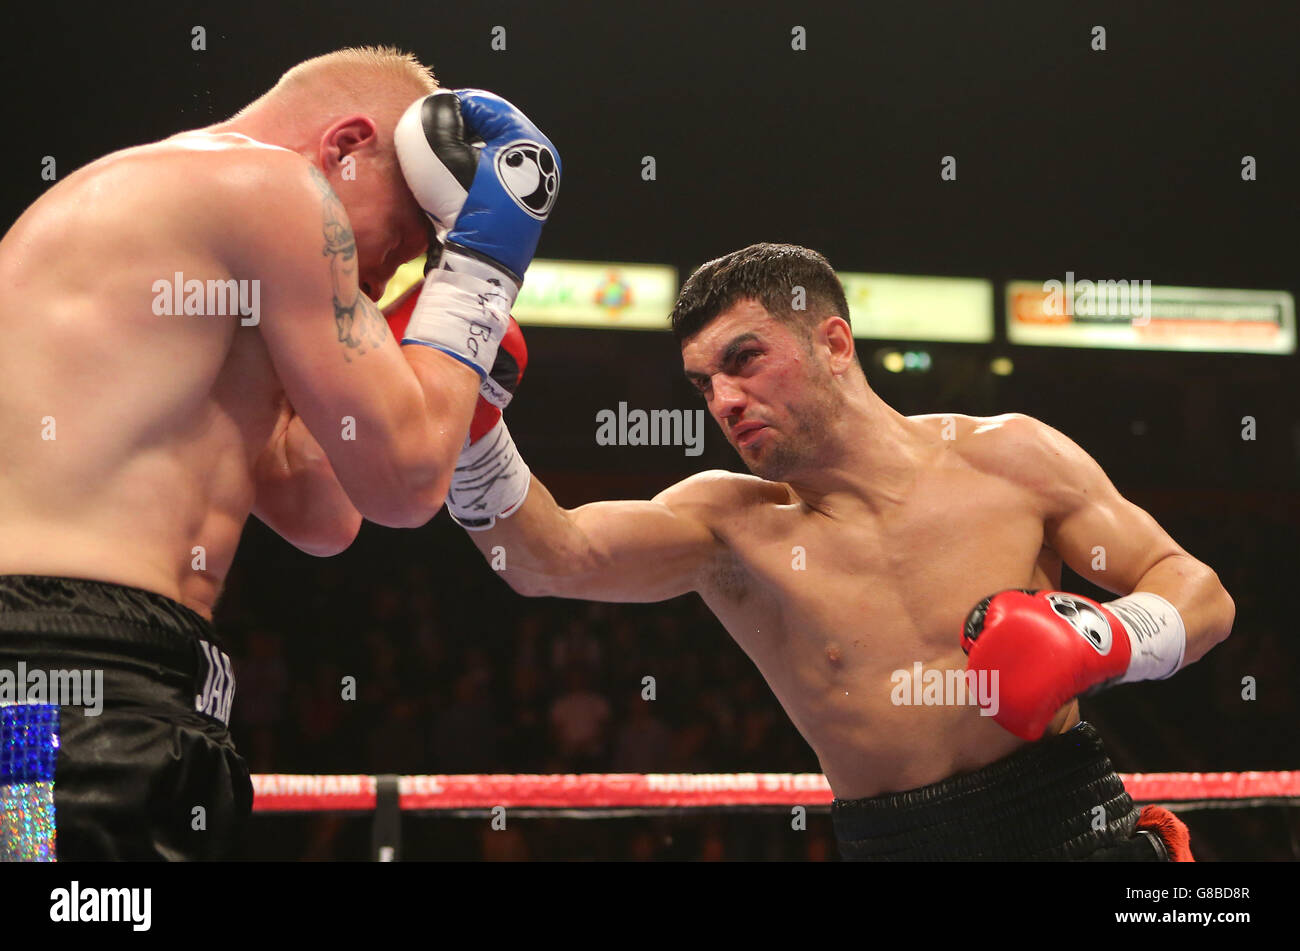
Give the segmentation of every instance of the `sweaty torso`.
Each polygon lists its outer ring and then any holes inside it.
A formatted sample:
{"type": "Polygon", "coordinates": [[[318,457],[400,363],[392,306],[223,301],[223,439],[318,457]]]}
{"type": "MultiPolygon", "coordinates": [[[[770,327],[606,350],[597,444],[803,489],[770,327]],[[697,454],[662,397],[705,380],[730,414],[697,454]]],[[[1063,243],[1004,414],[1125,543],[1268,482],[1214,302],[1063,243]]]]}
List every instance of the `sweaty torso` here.
{"type": "Polygon", "coordinates": [[[219,252],[234,218],[256,214],[255,208],[222,207],[208,196],[228,167],[231,150],[270,150],[244,137],[189,135],[110,155],[57,183],[21,217],[0,243],[0,335],[0,459],[0,573],[38,573],[105,580],[155,591],[209,616],[254,500],[253,462],[265,447],[285,405],[261,335],[236,315],[155,315],[156,281],[237,279],[219,252]]]}
{"type": "MultiPolygon", "coordinates": [[[[1044,522],[1040,502],[996,461],[997,421],[956,417],[955,439],[942,440],[940,417],[913,417],[934,430],[936,449],[917,470],[912,486],[877,509],[865,506],[828,514],[815,511],[796,498],[788,486],[750,478],[743,505],[733,506],[714,528],[729,550],[710,570],[699,589],[706,602],[760,669],[793,722],[812,746],[838,799],[851,799],[914,788],[986,765],[1024,744],[969,703],[925,703],[922,691],[909,697],[898,689],[899,671],[965,669],[959,634],[967,614],[980,599],[1003,589],[1059,587],[1060,557],[1044,545],[1044,522]]],[[[1078,721],[1073,706],[1059,715],[1049,730],[1060,731],[1078,721]]]]}

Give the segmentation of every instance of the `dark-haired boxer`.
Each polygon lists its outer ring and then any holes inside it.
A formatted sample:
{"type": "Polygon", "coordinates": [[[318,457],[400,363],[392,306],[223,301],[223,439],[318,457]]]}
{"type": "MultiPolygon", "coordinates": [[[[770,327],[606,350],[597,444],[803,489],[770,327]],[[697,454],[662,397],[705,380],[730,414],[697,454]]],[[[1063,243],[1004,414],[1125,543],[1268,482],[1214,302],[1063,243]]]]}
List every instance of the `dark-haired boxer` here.
{"type": "Polygon", "coordinates": [[[824,257],[803,248],[761,243],[708,262],[686,281],[671,317],[687,376],[753,475],[702,472],[645,501],[609,501],[562,509],[522,463],[502,422],[492,438],[496,479],[449,495],[448,507],[486,556],[505,548],[505,581],[523,595],[644,603],[697,591],[755,663],[819,759],[835,795],[834,823],[845,858],[1188,858],[1176,818],[1156,837],[1135,831],[1166,817],[1138,814],[1091,726],[1080,722],[1074,697],[1112,683],[1168,677],[1230,634],[1235,607],[1213,571],[1180,548],[1149,515],[1123,498],[1092,458],[1062,434],[1027,416],[901,416],[873,393],[857,360],[843,288],[824,257]],[[1122,598],[1103,606],[1058,591],[1062,563],[1122,598]],[[976,689],[943,692],[958,681],[976,689]]]}
{"type": "Polygon", "coordinates": [[[518,171],[508,161],[521,138],[547,147],[538,130],[504,100],[474,91],[439,96],[441,125],[419,130],[409,148],[449,154],[450,172],[426,160],[422,180],[394,144],[399,118],[436,88],[432,74],[412,57],[387,48],[341,50],[300,64],[230,121],[104,157],[60,181],[26,211],[0,242],[0,324],[7,342],[0,359],[0,741],[0,859],[130,859],[219,857],[251,808],[252,785],[227,731],[235,680],[210,619],[249,512],[307,553],[330,556],[351,544],[363,517],[390,526],[419,526],[440,510],[484,380],[509,325],[509,307],[538,240],[546,211],[520,205],[518,171]],[[447,239],[441,266],[428,276],[420,310],[400,348],[373,302],[397,267],[427,248],[431,220],[447,239]],[[103,708],[93,716],[47,691],[9,690],[18,671],[101,671],[103,708]],[[482,141],[474,166],[457,134],[482,141]]]}

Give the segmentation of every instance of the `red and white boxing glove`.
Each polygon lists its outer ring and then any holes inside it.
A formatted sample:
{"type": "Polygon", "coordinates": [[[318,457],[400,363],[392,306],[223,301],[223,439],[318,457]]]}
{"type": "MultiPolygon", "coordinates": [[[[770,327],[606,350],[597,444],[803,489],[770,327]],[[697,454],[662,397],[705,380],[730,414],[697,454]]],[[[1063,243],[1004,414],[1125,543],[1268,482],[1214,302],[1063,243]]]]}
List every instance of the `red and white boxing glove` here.
{"type": "MultiPolygon", "coordinates": [[[[531,478],[530,471],[519,455],[502,417],[502,412],[511,400],[521,381],[527,364],[527,350],[521,328],[511,315],[489,373],[483,380],[464,448],[457,462],[447,497],[447,508],[454,520],[469,530],[486,530],[493,526],[497,517],[505,517],[516,511],[526,498],[531,478]]],[[[424,285],[417,283],[392,305],[386,315],[394,337],[401,340],[424,285]]]]}
{"type": "Polygon", "coordinates": [[[968,614],[961,643],[968,656],[967,670],[997,672],[995,722],[1024,740],[1038,740],[1056,713],[1073,698],[1118,683],[1167,678],[1181,667],[1187,641],[1180,613],[1166,599],[1148,592],[1138,592],[1103,605],[1083,596],[1057,591],[1007,590],[984,599],[968,614]]]}

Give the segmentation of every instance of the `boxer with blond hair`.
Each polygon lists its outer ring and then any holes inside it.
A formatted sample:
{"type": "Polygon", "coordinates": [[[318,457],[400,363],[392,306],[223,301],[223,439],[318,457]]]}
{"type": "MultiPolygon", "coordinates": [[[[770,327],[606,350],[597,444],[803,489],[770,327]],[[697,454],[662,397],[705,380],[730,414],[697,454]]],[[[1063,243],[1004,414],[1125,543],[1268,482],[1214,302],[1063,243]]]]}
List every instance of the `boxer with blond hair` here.
{"type": "Polygon", "coordinates": [[[104,672],[103,710],[96,716],[42,695],[0,707],[0,740],[26,743],[30,755],[0,762],[2,804],[27,830],[0,843],[0,858],[188,858],[220,856],[251,807],[250,776],[227,731],[234,686],[231,664],[212,628],[211,615],[250,512],[303,551],[324,557],[349,547],[364,517],[386,526],[419,526],[441,509],[483,384],[509,323],[510,306],[546,215],[517,215],[491,163],[505,145],[541,134],[510,104],[484,93],[440,93],[432,73],[408,53],[371,47],[340,50],[292,67],[269,91],[227,121],[107,155],[56,183],[13,224],[0,244],[0,324],[7,342],[0,363],[0,689],[5,670],[90,669],[104,672]],[[447,253],[427,278],[424,310],[400,346],[374,303],[398,266],[426,251],[434,228],[447,238],[447,253]],[[453,135],[429,125],[423,148],[436,157],[450,150],[454,175],[429,163],[430,180],[408,179],[412,159],[395,145],[400,119],[433,93],[453,135]],[[463,212],[462,224],[420,206],[430,196],[463,212]]]}

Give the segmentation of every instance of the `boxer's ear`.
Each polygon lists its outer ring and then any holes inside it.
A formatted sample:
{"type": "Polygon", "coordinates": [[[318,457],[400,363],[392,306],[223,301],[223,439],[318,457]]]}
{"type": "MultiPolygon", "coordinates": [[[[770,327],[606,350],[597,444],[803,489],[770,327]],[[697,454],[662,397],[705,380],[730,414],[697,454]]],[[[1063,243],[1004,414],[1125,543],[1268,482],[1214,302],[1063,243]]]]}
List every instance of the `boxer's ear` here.
{"type": "Polygon", "coordinates": [[[839,371],[853,363],[855,347],[851,329],[848,323],[841,316],[831,316],[824,319],[812,336],[813,340],[822,342],[829,352],[832,370],[839,371]]]}
{"type": "Polygon", "coordinates": [[[329,170],[340,165],[348,156],[368,148],[373,148],[378,142],[377,127],[373,119],[365,114],[356,113],[341,117],[333,122],[323,131],[320,141],[320,160],[328,175],[329,170]]]}

